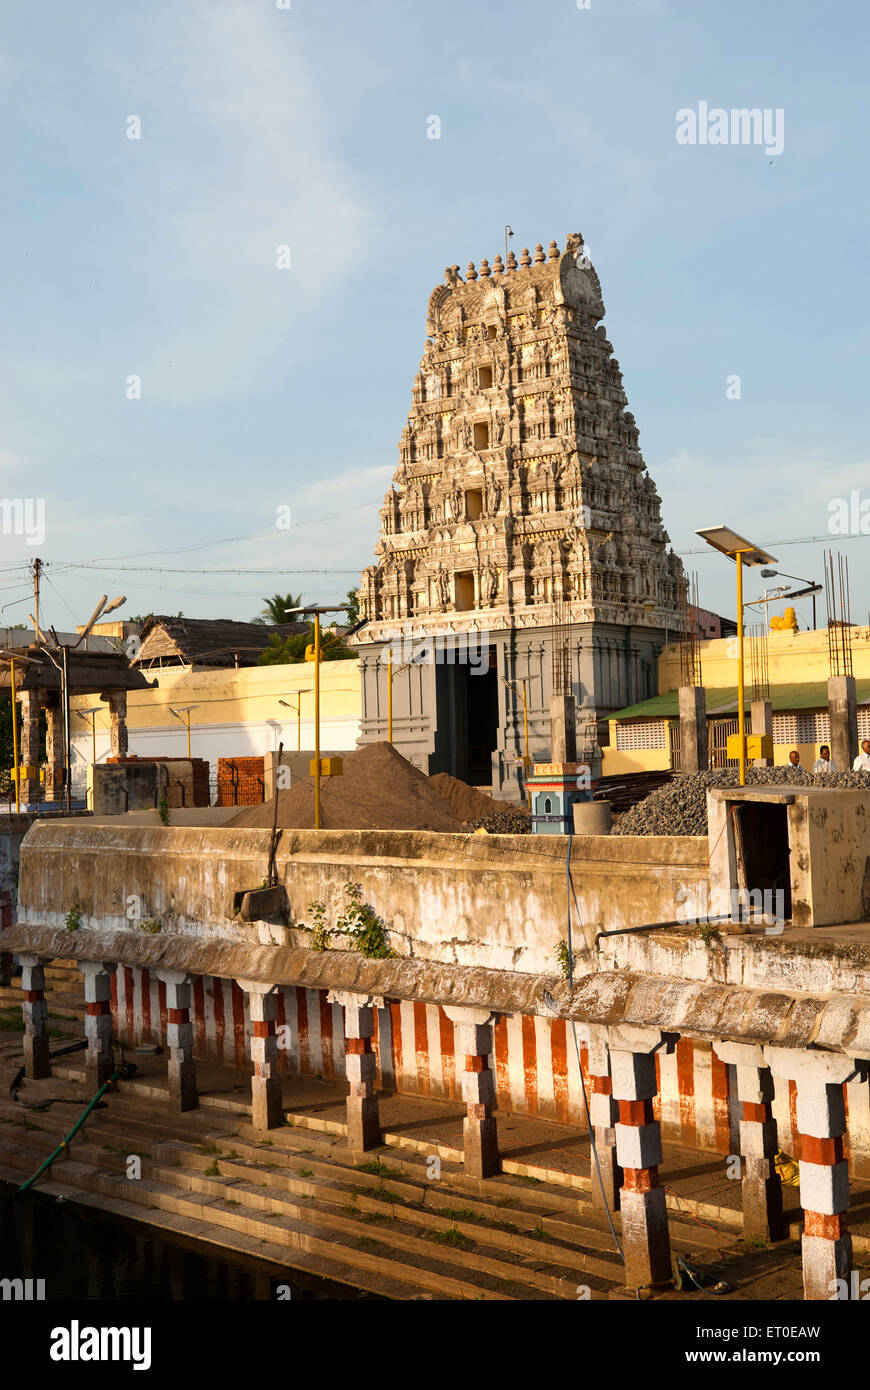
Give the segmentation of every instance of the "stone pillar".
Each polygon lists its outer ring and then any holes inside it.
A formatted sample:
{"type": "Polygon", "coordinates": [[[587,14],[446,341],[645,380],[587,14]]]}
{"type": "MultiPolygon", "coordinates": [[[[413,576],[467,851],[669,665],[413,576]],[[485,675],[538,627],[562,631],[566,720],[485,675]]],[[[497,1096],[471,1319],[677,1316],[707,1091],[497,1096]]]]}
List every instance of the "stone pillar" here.
{"type": "Polygon", "coordinates": [[[591,1091],[589,1105],[592,1130],[590,1140],[594,1139],[598,1160],[597,1169],[594,1156],[590,1150],[591,1199],[594,1205],[605,1206],[614,1212],[619,1206],[619,1192],[625,1178],[617,1158],[615,1127],[619,1117],[618,1104],[613,1098],[609,1050],[607,1044],[606,1029],[592,1024],[589,1030],[588,1060],[591,1091]]]}
{"type": "Polygon", "coordinates": [[[708,732],[706,712],[706,692],[704,686],[681,686],[678,691],[680,728],[680,769],[684,773],[706,772],[708,768],[708,732]]]}
{"type": "Polygon", "coordinates": [[[827,683],[829,708],[831,757],[839,772],[849,771],[858,752],[858,739],[856,684],[854,676],[831,676],[827,683]]]}
{"type": "Polygon", "coordinates": [[[619,1194],[626,1282],[628,1287],[669,1285],[672,1279],[671,1260],[665,1192],[658,1182],[658,1167],[662,1160],[660,1125],[653,1118],[653,1100],[657,1089],[654,1053],[665,1042],[659,1030],[625,1025],[609,1028],[608,1033],[613,1094],[619,1109],[619,1121],[615,1127],[618,1160],[624,1171],[624,1182],[619,1194]]]}
{"type": "Polygon", "coordinates": [[[328,1002],[342,1004],[344,1013],[345,1057],[347,1079],[349,1087],[347,1102],[347,1143],[349,1148],[356,1151],[377,1147],[382,1141],[377,1094],[375,1090],[376,1061],[371,1042],[375,1027],[375,1008],[383,1006],[383,1001],[370,996],[341,992],[330,992],[328,1002]]]}
{"type": "Polygon", "coordinates": [[[492,1112],[495,1101],[494,1076],[488,1062],[493,1049],[492,1023],[495,1015],[485,1009],[445,1006],[445,1014],[459,1029],[460,1051],[465,1054],[465,1069],[462,1075],[462,1092],[468,1108],[463,1126],[465,1172],[478,1178],[486,1178],[500,1171],[500,1162],[498,1150],[497,1122],[492,1112]]]}
{"type": "Polygon", "coordinates": [[[46,746],[45,797],[47,801],[62,801],[64,792],[65,749],[64,736],[64,726],[62,702],[58,696],[53,696],[50,703],[46,705],[46,746]]]}
{"type": "Polygon", "coordinates": [[[21,780],[20,789],[20,801],[23,809],[25,805],[35,805],[40,799],[39,764],[39,712],[41,704],[41,692],[37,689],[24,689],[20,695],[22,725],[19,752],[19,762],[21,766],[31,769],[32,775],[21,780]]]}
{"type": "MultiPolygon", "coordinates": [[[[753,735],[767,735],[771,737],[773,732],[772,715],[772,704],[770,700],[751,701],[750,710],[750,730],[753,735]]],[[[752,759],[752,765],[758,767],[772,766],[774,759],[752,759]]]]}
{"type": "Polygon", "coordinates": [[[573,694],[552,694],[550,701],[551,762],[566,763],[575,763],[577,759],[576,732],[576,703],[573,694]]]}
{"type": "Polygon", "coordinates": [[[713,1049],[722,1061],[736,1066],[738,1100],[743,1105],[740,1125],[740,1150],[742,1173],[743,1232],[746,1239],[780,1240],[784,1234],[782,1187],[774,1162],[778,1146],[777,1125],[772,1113],[774,1090],[773,1075],[765,1064],[762,1048],[756,1045],[714,1040],[713,1049]]]}
{"type": "Polygon", "coordinates": [[[282,1127],[284,1120],[282,1085],[278,1070],[278,1041],[276,1031],[278,988],[268,983],[240,979],[239,986],[247,993],[252,1028],[251,1055],[253,1066],[252,1085],[252,1126],[259,1131],[282,1127]]]}
{"type": "Polygon", "coordinates": [[[800,1194],[804,1215],[802,1246],[804,1297],[807,1301],[835,1300],[843,1288],[847,1298],[852,1264],[852,1241],[845,1224],[849,1201],[848,1167],[842,1150],[846,1123],[843,1083],[856,1075],[855,1063],[841,1054],[765,1046],[764,1053],[773,1073],[797,1082],[797,1123],[801,1139],[800,1194]]]}
{"type": "Polygon", "coordinates": [[[108,701],[110,713],[110,756],[114,758],[128,756],[128,733],[126,721],[126,690],[120,690],[101,695],[100,699],[108,701]]]}
{"type": "Polygon", "coordinates": [[[85,1032],[88,1043],[86,1063],[88,1082],[95,1090],[107,1082],[115,1068],[113,1048],[113,1022],[111,1012],[111,976],[117,968],[115,963],[78,960],[77,964],[84,977],[85,999],[86,1003],[85,1032]]]}
{"type": "Polygon", "coordinates": [[[25,1075],[31,1079],[40,1079],[51,1075],[46,1016],[44,960],[35,954],[20,954],[18,958],[22,967],[21,989],[23,998],[22,1011],[25,1032],[24,1041],[25,1075]]]}
{"type": "Polygon", "coordinates": [[[166,988],[167,1026],[167,1045],[170,1050],[168,1073],[170,1099],[183,1111],[196,1108],[199,1104],[193,1051],[194,1029],[190,1016],[192,994],[190,974],[182,971],[162,969],[155,972],[166,988]]]}

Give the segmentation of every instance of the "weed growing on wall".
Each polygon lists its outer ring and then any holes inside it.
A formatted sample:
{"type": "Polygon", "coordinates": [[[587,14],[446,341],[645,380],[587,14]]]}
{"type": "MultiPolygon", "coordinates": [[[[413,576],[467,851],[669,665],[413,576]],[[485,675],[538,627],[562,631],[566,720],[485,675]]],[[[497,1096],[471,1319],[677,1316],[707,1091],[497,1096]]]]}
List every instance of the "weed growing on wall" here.
{"type": "Polygon", "coordinates": [[[158,812],[161,822],[165,825],[170,825],[170,820],[168,796],[164,793],[158,805],[158,812]]]}
{"type": "Polygon", "coordinates": [[[311,934],[312,939],[311,948],[318,951],[328,950],[331,936],[349,937],[352,947],[367,958],[376,959],[394,958],[396,953],[390,948],[386,924],[371,905],[363,902],[361,885],[349,882],[344,885],[347,902],[344,912],[338,917],[334,928],[329,928],[326,923],[326,905],[318,900],[308,906],[313,920],[311,926],[299,925],[311,934]]]}
{"type": "Polygon", "coordinates": [[[81,927],[81,918],[78,908],[74,907],[66,913],[65,920],[65,928],[71,932],[78,931],[81,927]]]}
{"type": "Polygon", "coordinates": [[[390,947],[386,925],[371,905],[362,901],[361,885],[349,882],[344,885],[347,902],[345,912],[337,919],[336,932],[350,937],[358,951],[367,958],[376,959],[394,958],[396,953],[390,947]]]}
{"type": "Polygon", "coordinates": [[[313,921],[312,926],[304,928],[312,934],[312,949],[319,951],[324,951],[328,949],[329,938],[333,934],[326,924],[326,908],[323,902],[317,901],[309,905],[313,921]]]}
{"type": "Polygon", "coordinates": [[[571,970],[573,962],[572,953],[569,952],[567,941],[562,940],[559,944],[556,950],[555,954],[563,979],[567,981],[571,978],[571,970]]]}

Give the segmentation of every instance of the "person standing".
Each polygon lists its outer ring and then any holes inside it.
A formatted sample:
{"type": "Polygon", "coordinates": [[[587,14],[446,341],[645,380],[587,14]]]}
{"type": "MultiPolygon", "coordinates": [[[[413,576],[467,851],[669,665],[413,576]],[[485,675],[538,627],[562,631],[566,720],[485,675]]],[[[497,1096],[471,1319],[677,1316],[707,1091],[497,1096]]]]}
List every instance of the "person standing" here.
{"type": "Polygon", "coordinates": [[[837,769],[835,764],[831,759],[830,748],[826,745],[821,745],[819,752],[819,756],[814,763],[812,768],[813,774],[829,774],[836,773],[837,769]]]}
{"type": "Polygon", "coordinates": [[[870,739],[866,738],[862,740],[861,749],[863,750],[858,754],[853,763],[853,771],[867,772],[870,773],[870,739]]]}

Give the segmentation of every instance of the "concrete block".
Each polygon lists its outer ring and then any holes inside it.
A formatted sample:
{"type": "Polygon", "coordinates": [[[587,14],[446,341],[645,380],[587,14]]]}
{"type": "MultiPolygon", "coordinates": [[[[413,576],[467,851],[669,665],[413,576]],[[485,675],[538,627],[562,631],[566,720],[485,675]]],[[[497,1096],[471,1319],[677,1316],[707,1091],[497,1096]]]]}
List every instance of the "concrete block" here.
{"type": "Polygon", "coordinates": [[[620,1206],[625,1264],[625,1282],[628,1287],[669,1283],[671,1278],[671,1261],[665,1191],[659,1186],[647,1192],[635,1192],[623,1187],[620,1193],[620,1206]]]}
{"type": "Polygon", "coordinates": [[[616,1147],[618,1161],[623,1168],[639,1169],[658,1166],[662,1161],[662,1152],[660,1127],[658,1123],[641,1126],[630,1126],[616,1123],[615,1130],[616,1147]]]}
{"type": "Polygon", "coordinates": [[[739,1121],[740,1153],[742,1157],[765,1158],[775,1155],[778,1148],[777,1122],[771,1119],[765,1122],[739,1121]]]}
{"type": "Polygon", "coordinates": [[[817,1084],[799,1079],[797,1087],[797,1101],[796,1112],[797,1126],[800,1133],[822,1138],[844,1134],[846,1127],[846,1116],[843,1090],[841,1084],[817,1084]]]}
{"type": "Polygon", "coordinates": [[[614,1096],[620,1099],[650,1099],[655,1096],[657,1087],[654,1057],[650,1054],[611,1049],[611,1070],[614,1096]]]}
{"type": "Polygon", "coordinates": [[[804,1288],[804,1300],[809,1301],[830,1301],[837,1297],[836,1279],[848,1280],[852,1266],[852,1238],[848,1233],[834,1240],[813,1236],[802,1236],[802,1264],[804,1288]]]}
{"type": "Polygon", "coordinates": [[[839,1214],[849,1208],[849,1188],[848,1167],[845,1161],[829,1166],[800,1161],[799,1166],[801,1204],[804,1210],[829,1215],[839,1214]]]}

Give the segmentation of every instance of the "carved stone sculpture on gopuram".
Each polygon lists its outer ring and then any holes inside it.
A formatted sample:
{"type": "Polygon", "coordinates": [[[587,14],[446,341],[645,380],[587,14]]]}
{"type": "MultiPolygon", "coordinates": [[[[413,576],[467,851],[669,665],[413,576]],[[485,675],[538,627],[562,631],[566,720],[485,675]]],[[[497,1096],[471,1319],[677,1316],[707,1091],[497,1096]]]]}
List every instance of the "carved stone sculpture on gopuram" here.
{"type": "Polygon", "coordinates": [[[640,453],[635,418],[627,410],[620,369],[601,321],[605,313],[600,283],[579,234],[572,234],[561,252],[556,243],[514,256],[469,264],[464,280],[453,265],[429,298],[426,341],[399,447],[400,461],[383,505],[376,563],[363,572],[359,598],[369,643],[401,623],[427,632],[534,628],[551,623],[554,603],[562,609],[563,621],[674,629],[683,570],[660,520],[660,499],[640,453]]]}

